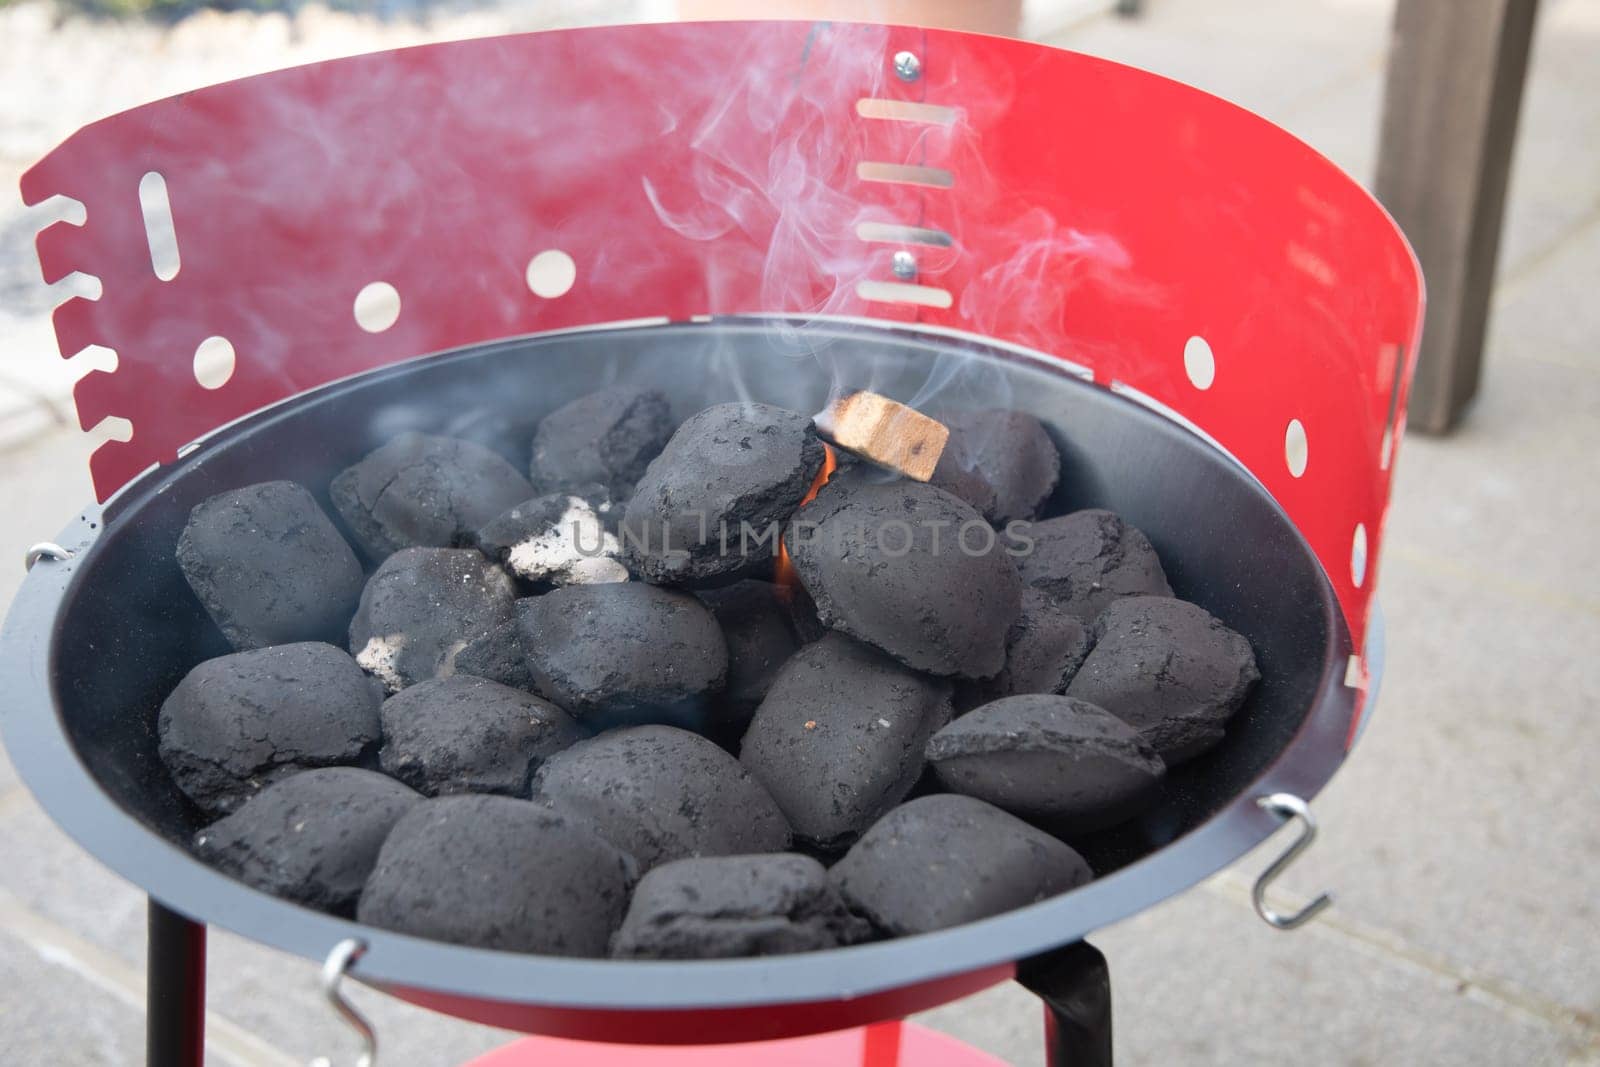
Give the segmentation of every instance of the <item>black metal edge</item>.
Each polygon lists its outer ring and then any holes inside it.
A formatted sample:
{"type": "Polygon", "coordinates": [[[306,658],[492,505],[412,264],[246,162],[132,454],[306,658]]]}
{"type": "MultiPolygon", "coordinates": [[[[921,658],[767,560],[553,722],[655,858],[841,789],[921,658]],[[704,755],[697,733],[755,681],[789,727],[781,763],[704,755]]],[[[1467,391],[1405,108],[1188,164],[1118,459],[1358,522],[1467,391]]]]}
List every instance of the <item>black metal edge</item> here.
{"type": "MultiPolygon", "coordinates": [[[[82,559],[98,538],[103,511],[89,507],[56,539],[77,557],[63,562],[42,560],[21,584],[0,634],[0,686],[10,696],[0,708],[0,734],[19,774],[55,822],[94,857],[177,912],[308,959],[320,961],[337,942],[354,936],[369,946],[351,976],[373,984],[434,989],[441,994],[503,1001],[514,991],[529,1003],[564,1009],[603,1011],[713,1009],[808,1003],[869,995],[1022,959],[1067,944],[1183,891],[1238,859],[1280,827],[1277,818],[1255,805],[1255,796],[1282,791],[1312,799],[1343,761],[1357,693],[1344,685],[1344,667],[1353,649],[1349,630],[1328,584],[1323,607],[1330,642],[1318,699],[1294,738],[1256,782],[1205,822],[1157,852],[1063,896],[953,929],[838,950],[750,960],[674,962],[571,960],[453,946],[398,934],[302,909],[292,925],[279,921],[288,904],[212,870],[119,808],[90,776],[59,727],[51,684],[55,621],[82,559]],[[449,974],[449,987],[435,984],[449,974]]],[[[143,474],[118,497],[131,500],[147,481],[154,493],[187,465],[184,461],[143,474]]],[[[235,429],[275,414],[271,407],[224,428],[235,429]]],[[[348,378],[313,392],[349,386],[348,378]]]]}

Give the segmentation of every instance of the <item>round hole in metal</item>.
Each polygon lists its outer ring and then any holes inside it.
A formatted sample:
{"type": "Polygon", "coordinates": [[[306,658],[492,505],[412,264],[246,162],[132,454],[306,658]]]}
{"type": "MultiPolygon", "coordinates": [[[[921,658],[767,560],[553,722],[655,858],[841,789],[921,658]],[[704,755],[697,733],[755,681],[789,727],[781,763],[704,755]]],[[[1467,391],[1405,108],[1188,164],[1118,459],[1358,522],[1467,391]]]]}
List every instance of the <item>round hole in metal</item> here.
{"type": "Polygon", "coordinates": [[[1304,474],[1308,463],[1308,439],[1304,425],[1297,419],[1291,419],[1286,429],[1284,451],[1287,468],[1293,477],[1299,478],[1304,474]]]}
{"type": "Polygon", "coordinates": [[[1368,545],[1367,532],[1363,523],[1358,523],[1355,527],[1352,540],[1351,561],[1351,574],[1354,585],[1358,587],[1362,587],[1366,575],[1368,559],[1368,545]]]}
{"type": "Polygon", "coordinates": [[[553,249],[540,252],[531,259],[526,270],[526,280],[528,287],[535,295],[549,299],[560,297],[571,289],[576,279],[576,265],[572,257],[563,251],[553,249]]]}
{"type": "Polygon", "coordinates": [[[1215,379],[1215,358],[1209,343],[1199,335],[1189,337],[1184,348],[1184,365],[1188,378],[1197,389],[1206,390],[1210,388],[1215,379]]]}
{"type": "Polygon", "coordinates": [[[378,333],[389,329],[398,319],[401,308],[400,295],[393,285],[382,281],[375,281],[362,288],[355,298],[354,313],[357,324],[364,330],[371,333],[378,333]]]}
{"type": "Polygon", "coordinates": [[[213,390],[220,388],[230,380],[236,368],[236,353],[231,343],[226,338],[214,335],[206,338],[197,346],[193,360],[193,373],[196,380],[204,389],[213,390]]]}

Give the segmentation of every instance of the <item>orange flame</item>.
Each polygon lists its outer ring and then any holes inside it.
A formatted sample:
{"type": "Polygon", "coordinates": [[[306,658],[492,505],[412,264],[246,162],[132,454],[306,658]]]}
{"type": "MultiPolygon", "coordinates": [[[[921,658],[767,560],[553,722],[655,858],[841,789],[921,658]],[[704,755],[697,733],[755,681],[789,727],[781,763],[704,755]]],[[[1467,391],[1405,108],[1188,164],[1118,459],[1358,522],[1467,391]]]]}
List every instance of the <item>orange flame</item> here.
{"type": "MultiPolygon", "coordinates": [[[[798,583],[798,577],[794,569],[786,547],[780,538],[778,545],[773,580],[783,591],[791,591],[798,583]]],[[[835,450],[824,442],[825,458],[817,476],[801,502],[801,507],[813,500],[835,471],[837,464],[835,450]]]]}

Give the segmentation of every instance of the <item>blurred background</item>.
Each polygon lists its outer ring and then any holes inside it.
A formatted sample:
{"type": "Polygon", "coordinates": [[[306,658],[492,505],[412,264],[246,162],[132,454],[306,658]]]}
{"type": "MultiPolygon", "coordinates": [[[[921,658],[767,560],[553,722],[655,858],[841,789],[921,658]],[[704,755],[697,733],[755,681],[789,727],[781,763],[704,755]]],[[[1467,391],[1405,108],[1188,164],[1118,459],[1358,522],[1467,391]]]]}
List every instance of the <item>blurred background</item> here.
{"type": "MultiPolygon", "coordinates": [[[[1600,1064],[1600,535],[1600,0],[1544,0],[1539,9],[1513,150],[1498,264],[1458,299],[1490,310],[1476,399],[1445,404],[1452,433],[1408,438],[1400,463],[1380,586],[1388,627],[1388,667],[1375,717],[1351,759],[1315,805],[1325,833],[1282,880],[1284,907],[1331,889],[1337,906],[1299,933],[1273,932],[1250,911],[1249,883],[1283,845],[1278,839],[1201,887],[1094,938],[1112,962],[1119,1062],[1130,1064],[1600,1064]]],[[[767,2],[756,12],[713,0],[502,0],[334,0],[0,0],[0,561],[0,603],[10,602],[26,545],[53,535],[91,494],[85,461],[97,438],[77,432],[70,383],[107,354],[58,358],[48,313],[77,283],[41,284],[31,238],[50,218],[23,209],[16,188],[20,172],[80,125],[157,97],[274,68],[423,42],[593,23],[734,15],[816,15],[826,4],[767,2]]],[[[851,3],[833,14],[992,29],[1129,63],[1208,89],[1287,127],[1368,185],[1378,172],[1381,116],[1396,15],[1393,0],[1143,0],[1028,0],[1020,3],[851,3]]],[[[57,833],[0,756],[0,1064],[134,1064],[142,1062],[144,900],[57,833]]],[[[352,1055],[352,1044],[318,999],[315,966],[213,932],[208,1064],[285,1065],[352,1055]]],[[[1017,987],[1001,987],[922,1018],[1019,1066],[1042,1063],[1038,1002],[1017,987]]],[[[394,1062],[419,1067],[454,1065],[509,1038],[359,991],[394,1062]]],[[[1407,194],[1419,204],[1462,184],[1449,157],[1430,176],[1413,143],[1407,194]]],[[[1505,5],[1464,1],[1458,8],[1468,29],[1474,11],[1505,5]]]]}

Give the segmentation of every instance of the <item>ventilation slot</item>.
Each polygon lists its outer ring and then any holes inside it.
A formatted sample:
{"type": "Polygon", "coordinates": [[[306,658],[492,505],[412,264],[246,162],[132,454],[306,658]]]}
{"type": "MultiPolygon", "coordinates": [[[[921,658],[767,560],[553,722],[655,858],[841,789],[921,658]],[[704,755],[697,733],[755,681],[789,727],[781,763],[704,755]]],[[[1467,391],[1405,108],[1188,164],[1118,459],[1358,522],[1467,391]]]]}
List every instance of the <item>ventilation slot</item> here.
{"type": "Polygon", "coordinates": [[[892,303],[910,304],[947,310],[953,303],[949,290],[916,284],[873,280],[863,280],[857,284],[857,295],[865,300],[892,303]]]}
{"type": "Polygon", "coordinates": [[[857,175],[863,181],[906,184],[937,188],[950,188],[953,184],[952,173],[941,168],[873,162],[858,163],[857,175]]]}
{"type": "Polygon", "coordinates": [[[958,116],[954,108],[915,102],[876,98],[864,98],[857,101],[856,110],[860,116],[866,118],[945,126],[952,125],[958,116]]]}
{"type": "Polygon", "coordinates": [[[141,178],[138,190],[153,270],[159,280],[168,281],[176,276],[180,268],[179,253],[166,182],[160,173],[151,170],[141,178]]]}
{"type": "Polygon", "coordinates": [[[936,229],[878,222],[861,222],[856,227],[857,237],[865,242],[918,245],[946,248],[954,246],[953,239],[949,233],[936,229]]]}

